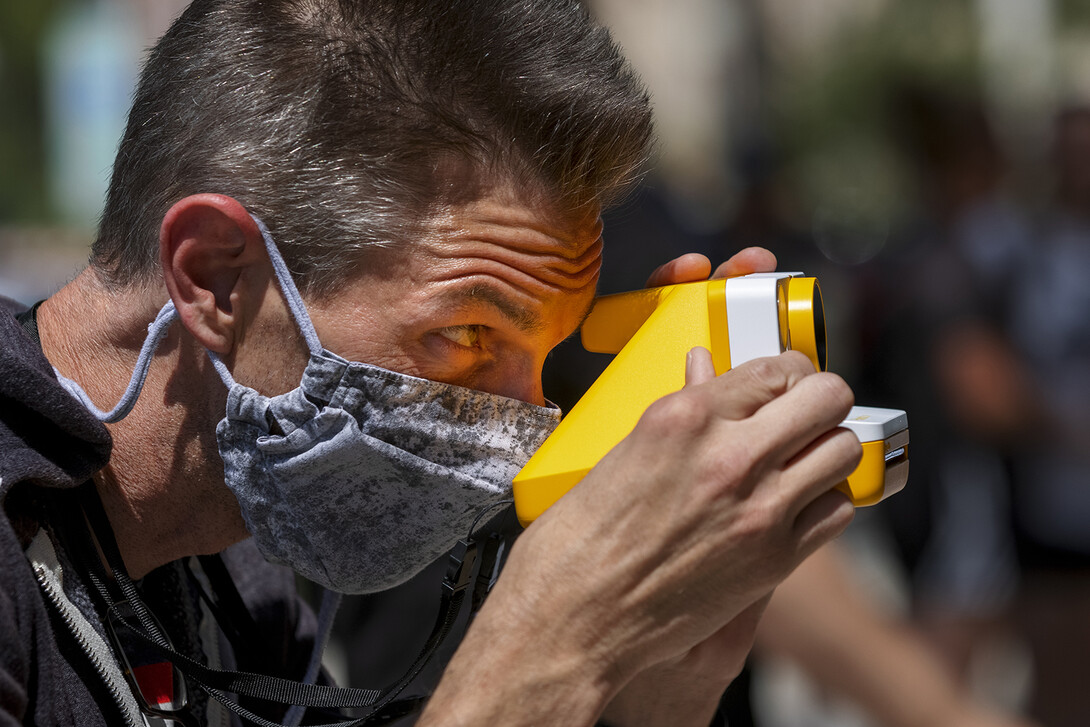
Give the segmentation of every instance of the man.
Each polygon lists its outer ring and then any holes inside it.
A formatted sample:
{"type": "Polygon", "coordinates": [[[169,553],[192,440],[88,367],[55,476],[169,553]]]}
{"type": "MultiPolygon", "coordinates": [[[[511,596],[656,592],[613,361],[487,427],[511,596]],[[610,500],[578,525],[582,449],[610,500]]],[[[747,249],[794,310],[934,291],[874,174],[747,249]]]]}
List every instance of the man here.
{"type": "MultiPolygon", "coordinates": [[[[149,639],[210,660],[201,615],[238,613],[213,560],[193,561],[252,536],[261,553],[337,591],[367,591],[398,583],[455,543],[466,521],[504,497],[503,482],[556,422],[541,393],[540,371],[548,351],[576,329],[592,301],[602,247],[600,211],[638,171],[650,138],[649,102],[606,34],[571,0],[499,1],[197,0],[150,54],[121,146],[90,268],[35,310],[4,319],[4,403],[0,471],[5,502],[0,724],[116,724],[133,715],[134,699],[110,680],[119,658],[135,668],[120,624],[131,607],[149,639]],[[213,593],[193,607],[193,590],[213,593]]],[[[729,677],[740,667],[767,596],[802,558],[847,527],[852,505],[834,489],[860,457],[856,437],[838,427],[853,399],[840,378],[816,373],[801,355],[762,360],[715,378],[706,351],[690,354],[686,390],[660,401],[599,467],[524,533],[421,718],[419,724],[706,724],[729,677]]],[[[244,550],[224,557],[253,617],[228,618],[232,647],[218,663],[299,679],[308,627],[265,566],[244,550]]],[[[685,256],[654,273],[654,283],[707,277],[707,260],[685,256]]],[[[144,715],[178,698],[168,676],[137,694],[144,715]]],[[[750,249],[724,264],[719,275],[769,269],[769,253],[750,249]]],[[[198,719],[219,709],[195,689],[198,719]]]]}

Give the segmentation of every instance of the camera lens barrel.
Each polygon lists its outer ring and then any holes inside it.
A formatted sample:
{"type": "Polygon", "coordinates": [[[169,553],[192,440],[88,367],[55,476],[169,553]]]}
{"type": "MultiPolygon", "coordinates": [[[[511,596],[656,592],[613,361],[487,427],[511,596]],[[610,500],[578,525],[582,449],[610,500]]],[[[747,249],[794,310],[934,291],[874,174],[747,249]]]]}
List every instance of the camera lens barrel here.
{"type": "Polygon", "coordinates": [[[827,371],[827,348],[826,325],[821,291],[817,279],[813,277],[792,277],[785,280],[789,348],[802,352],[808,356],[818,371],[827,371]]]}

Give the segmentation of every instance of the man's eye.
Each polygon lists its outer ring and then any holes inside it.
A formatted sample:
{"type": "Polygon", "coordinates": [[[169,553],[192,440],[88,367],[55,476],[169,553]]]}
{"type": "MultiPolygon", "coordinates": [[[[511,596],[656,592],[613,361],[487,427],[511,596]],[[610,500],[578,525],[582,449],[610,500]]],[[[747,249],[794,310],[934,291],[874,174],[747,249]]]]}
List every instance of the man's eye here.
{"type": "Polygon", "coordinates": [[[476,325],[466,325],[445,328],[438,331],[444,337],[459,345],[466,347],[476,347],[478,343],[480,335],[480,326],[476,325]]]}

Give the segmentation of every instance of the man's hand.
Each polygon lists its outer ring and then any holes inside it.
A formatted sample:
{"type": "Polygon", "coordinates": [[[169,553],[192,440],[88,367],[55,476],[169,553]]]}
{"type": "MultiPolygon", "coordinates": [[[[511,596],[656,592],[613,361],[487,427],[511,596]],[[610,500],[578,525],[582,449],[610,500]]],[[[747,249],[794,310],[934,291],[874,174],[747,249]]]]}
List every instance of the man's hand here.
{"type": "MultiPolygon", "coordinates": [[[[721,695],[741,670],[752,647],[757,627],[771,593],[754,603],[710,637],[679,657],[655,665],[637,675],[610,703],[603,716],[612,725],[707,725],[715,711],[721,695]]],[[[693,282],[708,278],[712,263],[704,255],[689,253],[658,267],[647,280],[647,287],[693,282]]],[[[776,270],[777,260],[771,252],[762,248],[752,247],[741,251],[719,266],[711,277],[722,278],[776,270]]],[[[686,387],[701,384],[715,378],[714,365],[706,349],[694,349],[690,354],[686,370],[686,387]]]]}
{"type": "MultiPolygon", "coordinates": [[[[846,497],[834,489],[857,465],[861,448],[854,434],[837,427],[853,404],[850,389],[836,375],[816,373],[806,356],[794,352],[749,362],[718,377],[709,375],[703,353],[690,354],[690,385],[652,405],[631,434],[615,448],[582,481],[541,516],[515,544],[503,574],[446,673],[421,724],[591,724],[624,687],[652,667],[672,678],[714,666],[719,684],[699,683],[693,704],[706,710],[708,699],[741,664],[766,596],[811,552],[844,530],[854,511],[846,497]]],[[[724,275],[751,271],[737,256],[719,269],[724,275]]],[[[657,279],[676,282],[689,263],[677,262],[657,279]]],[[[636,704],[623,697],[615,706],[623,711],[636,704]]],[[[744,252],[742,260],[765,252],[744,252]]]]}
{"type": "MultiPolygon", "coordinates": [[[[757,628],[772,593],[757,601],[707,639],[697,645],[680,657],[661,662],[640,673],[630,681],[606,708],[603,717],[611,725],[672,726],[688,725],[701,726],[709,724],[725,689],[740,672],[753,645],[757,628]]],[[[710,352],[702,348],[696,348],[690,353],[686,369],[686,388],[715,379],[715,371],[710,352]]]]}
{"type": "MultiPolygon", "coordinates": [[[[682,662],[694,649],[763,598],[808,554],[843,530],[854,512],[847,498],[832,488],[850,473],[859,460],[859,442],[849,431],[836,428],[852,404],[851,392],[837,376],[816,373],[803,354],[789,353],[775,358],[758,360],[665,398],[653,405],[633,432],[580,483],[550,509],[519,539],[494,594],[518,606],[508,615],[532,620],[511,627],[517,632],[534,631],[536,646],[526,652],[561,663],[576,659],[605,667],[594,679],[607,679],[603,692],[610,696],[641,672],[657,664],[682,662]]],[[[721,657],[727,662],[721,675],[749,648],[750,629],[742,647],[721,657]]]]}

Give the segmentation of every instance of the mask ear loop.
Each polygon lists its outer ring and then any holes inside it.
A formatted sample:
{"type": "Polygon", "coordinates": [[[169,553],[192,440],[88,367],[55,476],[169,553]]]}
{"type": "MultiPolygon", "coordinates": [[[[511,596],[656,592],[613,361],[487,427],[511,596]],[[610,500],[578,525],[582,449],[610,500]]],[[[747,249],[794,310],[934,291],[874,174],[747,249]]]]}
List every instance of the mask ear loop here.
{"type": "Polygon", "coordinates": [[[110,411],[105,412],[97,407],[78,383],[64,376],[54,368],[55,373],[60,384],[77,399],[99,420],[106,423],[115,423],[129,414],[136,402],[144,384],[154,353],[166,334],[170,325],[179,317],[173,302],[168,300],[148,327],[148,334],[141,349],[135,368],[129,383],[119,402],[110,411]]]}
{"type": "Polygon", "coordinates": [[[297,287],[267,227],[258,217],[251,215],[262,235],[269,258],[289,308],[306,342],[309,351],[313,354],[319,354],[323,349],[297,287]]]}
{"type": "MultiPolygon", "coordinates": [[[[78,383],[64,376],[54,367],[58,382],[99,420],[105,423],[115,423],[128,415],[134,406],[144,385],[153,356],[172,323],[179,317],[173,300],[168,300],[148,327],[148,335],[143,344],[127,388],[118,403],[108,412],[98,408],[78,383]]],[[[296,285],[266,226],[258,217],[251,215],[261,234],[276,277],[289,309],[301,332],[311,354],[319,354],[323,349],[296,285]]],[[[216,353],[207,351],[215,369],[229,389],[235,382],[229,370],[216,353]]]]}
{"type": "MultiPolygon", "coordinates": [[[[309,352],[314,356],[324,351],[295,282],[267,227],[260,218],[252,214],[251,218],[257,226],[262,236],[274,273],[291,314],[303,336],[309,352]]],[[[208,351],[208,355],[221,378],[229,389],[234,386],[235,380],[227,367],[216,353],[208,351]]]]}

